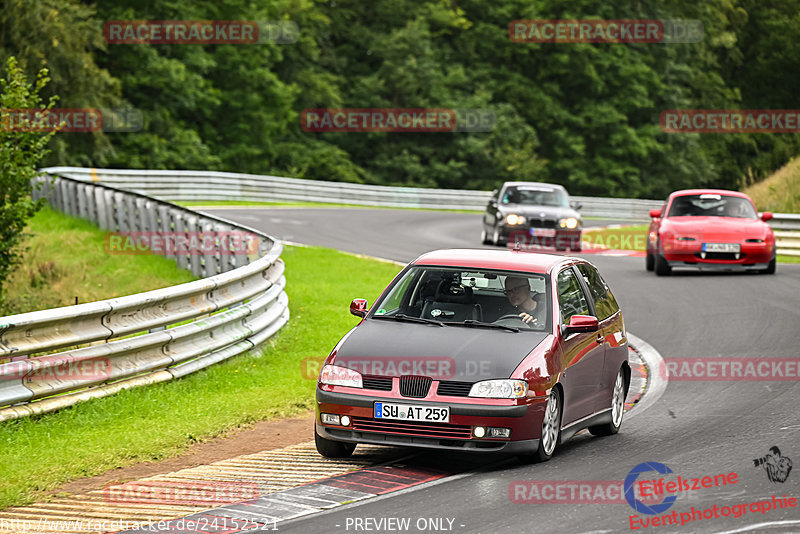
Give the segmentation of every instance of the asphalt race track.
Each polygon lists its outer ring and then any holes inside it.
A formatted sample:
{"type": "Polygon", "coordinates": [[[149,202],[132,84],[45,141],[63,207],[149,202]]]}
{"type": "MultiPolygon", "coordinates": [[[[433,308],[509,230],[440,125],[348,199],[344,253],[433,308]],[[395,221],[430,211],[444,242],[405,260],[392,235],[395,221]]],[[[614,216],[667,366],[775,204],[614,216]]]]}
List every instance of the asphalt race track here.
{"type": "MultiPolygon", "coordinates": [[[[672,376],[660,401],[639,413],[634,409],[617,436],[594,438],[584,432],[562,446],[551,462],[526,466],[513,459],[463,457],[452,453],[421,453],[405,460],[405,465],[435,465],[458,475],[278,525],[281,532],[466,532],[470,533],[631,532],[631,516],[650,519],[657,516],[636,512],[628,503],[594,504],[569,503],[569,494],[546,503],[512,502],[515,481],[623,481],[632,469],[642,462],[661,462],[685,479],[736,472],[736,484],[680,492],[676,502],[662,515],[714,508],[732,507],[778,496],[800,498],[800,467],[794,467],[784,482],[770,482],[764,467],[756,467],[753,460],[765,456],[773,445],[796,464],[800,462],[800,389],[795,362],[792,379],[680,380],[672,376]],[[400,527],[394,519],[410,518],[409,527],[400,527]],[[440,525],[426,519],[443,519],[440,525]]],[[[713,274],[684,271],[662,279],[645,271],[643,258],[590,255],[586,257],[598,266],[619,299],[629,330],[655,347],[668,363],[682,358],[725,359],[791,358],[797,363],[800,329],[800,265],[778,264],[777,275],[713,274]]],[[[213,213],[260,229],[286,241],[322,246],[406,262],[426,251],[439,248],[479,247],[480,215],[409,210],[312,208],[228,209],[213,209],[213,213]]],[[[761,511],[749,507],[744,515],[696,519],[682,526],[635,526],[648,532],[800,532],[800,502],[797,507],[761,511]]],[[[639,479],[658,479],[653,471],[639,479]]],[[[373,300],[376,295],[352,295],[373,300]]]]}

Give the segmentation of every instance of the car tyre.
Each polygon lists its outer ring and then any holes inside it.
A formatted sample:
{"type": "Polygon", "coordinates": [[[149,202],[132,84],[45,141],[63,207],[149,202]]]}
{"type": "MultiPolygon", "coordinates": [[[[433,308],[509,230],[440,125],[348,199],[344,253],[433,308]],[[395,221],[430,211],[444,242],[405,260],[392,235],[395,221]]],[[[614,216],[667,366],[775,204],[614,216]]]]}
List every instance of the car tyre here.
{"type": "Polygon", "coordinates": [[[349,443],[330,440],[319,435],[315,429],[315,443],[318,453],[327,458],[338,459],[351,457],[356,447],[356,443],[349,443]]]}
{"type": "Polygon", "coordinates": [[[542,423],[541,436],[536,452],[525,458],[536,462],[543,462],[547,461],[552,457],[560,443],[561,436],[562,404],[562,397],[558,388],[554,388],[548,398],[542,423]]]}
{"type": "Polygon", "coordinates": [[[491,244],[491,242],[485,229],[483,229],[481,233],[481,241],[483,245],[487,245],[491,244]]]}
{"type": "Polygon", "coordinates": [[[503,246],[504,244],[500,235],[499,229],[495,228],[492,239],[492,244],[496,246],[503,246]]]}
{"type": "Polygon", "coordinates": [[[624,369],[621,368],[618,373],[615,382],[611,401],[612,421],[602,425],[592,426],[588,428],[589,432],[593,435],[598,436],[606,436],[618,433],[622,423],[624,412],[624,403],[627,391],[624,369]]]}
{"type": "Polygon", "coordinates": [[[762,275],[763,274],[775,274],[776,270],[776,257],[773,257],[771,261],[769,263],[766,269],[761,270],[762,275]]]}
{"type": "Polygon", "coordinates": [[[646,266],[646,270],[651,272],[654,271],[655,265],[655,259],[654,255],[648,252],[647,251],[645,260],[646,266]]]}

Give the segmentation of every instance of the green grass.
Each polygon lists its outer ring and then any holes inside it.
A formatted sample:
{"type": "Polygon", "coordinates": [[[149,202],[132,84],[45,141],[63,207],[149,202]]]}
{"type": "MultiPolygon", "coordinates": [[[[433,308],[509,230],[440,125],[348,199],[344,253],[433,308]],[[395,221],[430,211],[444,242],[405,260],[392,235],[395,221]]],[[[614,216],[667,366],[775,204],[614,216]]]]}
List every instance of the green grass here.
{"type": "Polygon", "coordinates": [[[749,184],[745,181],[743,191],[751,197],[760,211],[770,211],[778,213],[800,213],[800,158],[795,158],[764,180],[754,184],[749,184]]]}
{"type": "Polygon", "coordinates": [[[482,213],[482,210],[472,210],[460,209],[446,210],[418,207],[408,207],[410,208],[373,205],[328,203],[318,202],[271,202],[249,201],[235,201],[210,200],[206,201],[176,201],[173,203],[187,207],[205,206],[212,207],[233,207],[252,206],[275,207],[324,207],[347,208],[376,209],[403,209],[423,211],[443,211],[459,213],[482,213]]]}
{"type": "Polygon", "coordinates": [[[104,242],[106,233],[86,221],[61,214],[45,207],[31,219],[26,232],[31,235],[22,243],[25,248],[22,263],[3,286],[4,301],[0,303],[0,316],[71,305],[75,304],[75,297],[81,303],[117,297],[188,282],[196,279],[190,272],[179,269],[174,261],[156,255],[113,255],[106,252],[104,242]]]}
{"type": "Polygon", "coordinates": [[[285,262],[291,318],[288,324],[259,351],[235,358],[175,381],[126,391],[107,398],[89,401],[55,413],[0,423],[0,508],[29,503],[63,483],[77,478],[95,475],[116,467],[175,456],[194,442],[209,439],[260,420],[290,416],[313,407],[317,362],[322,360],[344,334],[359,321],[348,313],[349,301],[356,297],[368,298],[371,303],[399,270],[398,266],[325,249],[286,246],[282,255],[285,262]]]}

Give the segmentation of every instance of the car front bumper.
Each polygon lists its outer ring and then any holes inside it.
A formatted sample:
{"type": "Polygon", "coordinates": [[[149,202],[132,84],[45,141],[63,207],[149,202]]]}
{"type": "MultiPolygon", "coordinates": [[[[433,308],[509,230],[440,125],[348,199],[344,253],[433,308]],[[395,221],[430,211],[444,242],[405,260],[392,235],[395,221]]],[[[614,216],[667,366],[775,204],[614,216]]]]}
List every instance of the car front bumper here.
{"type": "Polygon", "coordinates": [[[498,405],[446,402],[441,399],[431,400],[389,396],[377,396],[324,391],[317,387],[316,431],[322,437],[336,441],[477,452],[499,452],[517,454],[532,454],[538,449],[546,398],[531,399],[528,404],[514,405],[498,405]],[[450,423],[407,422],[374,418],[374,404],[377,401],[428,406],[450,406],[450,423]],[[475,426],[511,428],[510,438],[478,438],[471,435],[475,426]],[[320,413],[348,415],[352,421],[349,426],[322,424],[320,413]]]}
{"type": "Polygon", "coordinates": [[[677,242],[675,243],[665,243],[663,251],[664,258],[671,267],[692,266],[707,270],[756,270],[766,268],[775,255],[774,245],[764,244],[751,244],[747,243],[741,244],[740,254],[728,253],[703,253],[701,242],[677,242]]]}

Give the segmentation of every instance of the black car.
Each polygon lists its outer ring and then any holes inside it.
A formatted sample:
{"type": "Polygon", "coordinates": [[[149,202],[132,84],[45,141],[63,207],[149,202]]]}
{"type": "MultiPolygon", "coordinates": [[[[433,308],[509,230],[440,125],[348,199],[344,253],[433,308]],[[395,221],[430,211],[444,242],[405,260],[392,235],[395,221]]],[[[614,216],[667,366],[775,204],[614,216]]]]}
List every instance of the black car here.
{"type": "Polygon", "coordinates": [[[580,203],[570,202],[568,193],[562,185],[532,182],[506,182],[500,189],[494,191],[483,216],[482,244],[504,245],[508,243],[513,245],[554,247],[558,250],[566,250],[581,251],[581,215],[576,210],[581,208],[580,203]]]}

